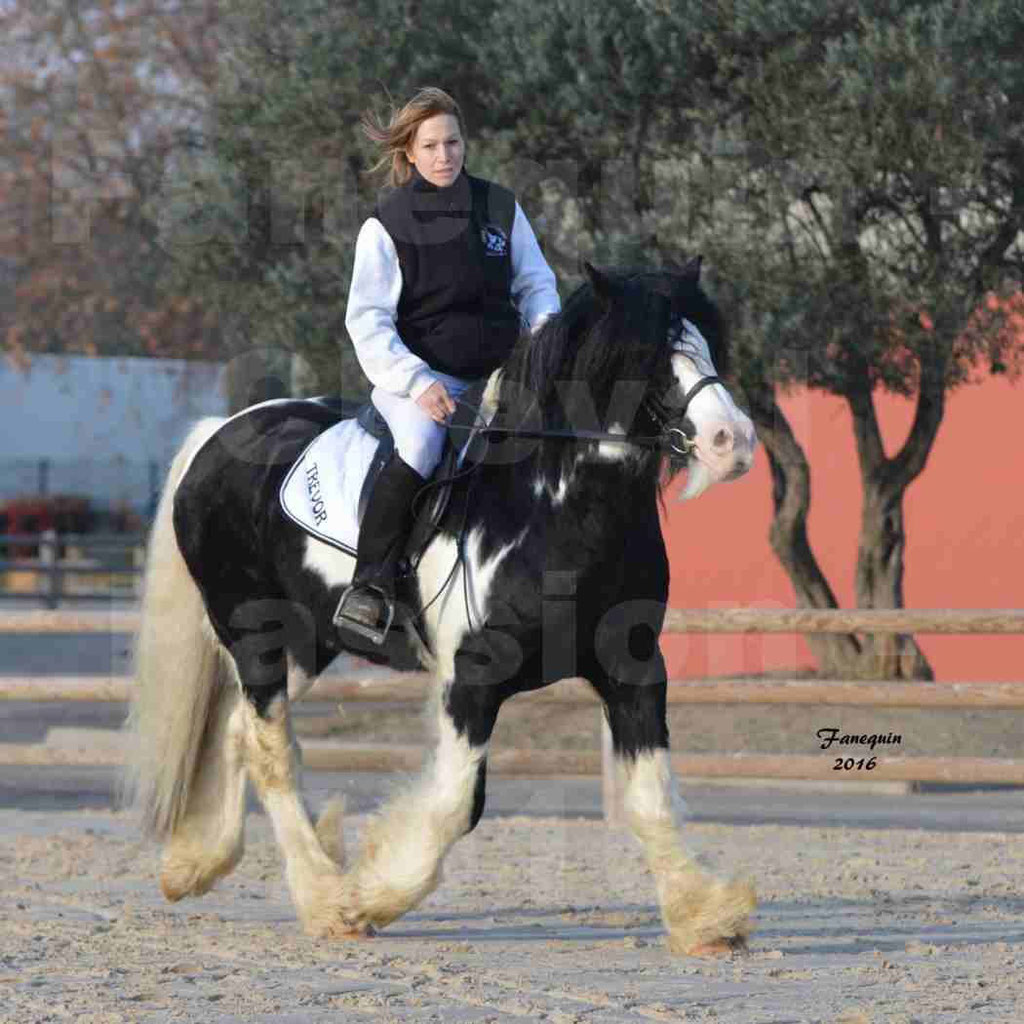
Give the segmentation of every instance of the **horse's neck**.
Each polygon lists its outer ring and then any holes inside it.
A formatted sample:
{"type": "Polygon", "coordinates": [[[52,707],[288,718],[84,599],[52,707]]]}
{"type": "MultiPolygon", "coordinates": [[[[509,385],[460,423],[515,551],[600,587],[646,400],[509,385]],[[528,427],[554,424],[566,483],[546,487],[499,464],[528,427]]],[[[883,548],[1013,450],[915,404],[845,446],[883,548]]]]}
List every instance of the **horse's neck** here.
{"type": "Polygon", "coordinates": [[[657,466],[652,463],[639,470],[632,453],[623,454],[615,448],[605,448],[603,455],[596,446],[545,442],[526,458],[502,464],[484,466],[477,484],[490,500],[486,501],[492,511],[501,510],[503,519],[521,529],[532,522],[550,528],[551,517],[570,521],[585,515],[589,523],[608,536],[627,530],[638,508],[657,501],[657,466]]]}

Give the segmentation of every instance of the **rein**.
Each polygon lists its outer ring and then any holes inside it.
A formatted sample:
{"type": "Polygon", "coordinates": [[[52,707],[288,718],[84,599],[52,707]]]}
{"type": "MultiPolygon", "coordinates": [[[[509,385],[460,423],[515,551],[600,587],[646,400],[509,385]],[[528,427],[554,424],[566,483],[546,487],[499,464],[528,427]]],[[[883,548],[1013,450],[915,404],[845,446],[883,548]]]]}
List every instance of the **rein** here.
{"type": "MultiPolygon", "coordinates": [[[[667,425],[674,417],[677,421],[685,417],[690,402],[706,387],[722,383],[721,378],[713,374],[700,378],[687,392],[678,410],[668,410],[659,399],[645,399],[649,413],[662,430],[661,434],[632,436],[601,431],[524,428],[496,426],[469,426],[449,424],[449,429],[470,431],[474,430],[482,434],[494,434],[524,438],[609,441],[654,449],[665,448],[681,455],[688,455],[695,448],[695,443],[681,427],[667,425]]],[[[457,403],[479,414],[480,410],[457,398],[457,403]]]]}

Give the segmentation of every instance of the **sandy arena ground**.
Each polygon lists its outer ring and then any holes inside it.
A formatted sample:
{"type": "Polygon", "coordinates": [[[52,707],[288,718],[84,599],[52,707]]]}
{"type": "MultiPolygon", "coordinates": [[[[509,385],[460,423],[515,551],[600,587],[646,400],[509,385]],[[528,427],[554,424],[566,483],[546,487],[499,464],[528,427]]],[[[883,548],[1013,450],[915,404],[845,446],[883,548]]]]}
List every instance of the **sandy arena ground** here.
{"type": "MultiPolygon", "coordinates": [[[[753,876],[762,899],[749,953],[711,962],[671,957],[665,948],[650,878],[632,836],[594,820],[488,818],[452,851],[442,886],[415,912],[368,941],[350,944],[309,939],[300,932],[285,892],[279,857],[263,815],[249,815],[247,854],[237,871],[206,897],[173,905],[164,902],[156,886],[157,848],[135,837],[125,817],[104,811],[4,811],[0,832],[0,1021],[21,1024],[72,1020],[85,1024],[155,1021],[307,1023],[323,1021],[554,1022],[713,1021],[740,1024],[881,1024],[1024,1021],[1023,843],[1020,836],[986,833],[694,824],[687,831],[692,848],[721,871],[753,876]]],[[[353,816],[345,830],[351,850],[366,819],[353,816]]]]}

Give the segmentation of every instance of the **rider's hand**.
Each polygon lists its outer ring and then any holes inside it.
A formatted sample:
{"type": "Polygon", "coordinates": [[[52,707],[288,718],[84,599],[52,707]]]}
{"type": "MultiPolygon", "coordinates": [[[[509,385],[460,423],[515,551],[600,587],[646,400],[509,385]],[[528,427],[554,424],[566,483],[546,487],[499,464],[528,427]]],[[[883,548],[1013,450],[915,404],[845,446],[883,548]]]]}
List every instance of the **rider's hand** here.
{"type": "Polygon", "coordinates": [[[453,414],[457,408],[441,381],[435,381],[428,389],[415,400],[418,406],[439,424],[445,424],[448,414],[453,414]]]}

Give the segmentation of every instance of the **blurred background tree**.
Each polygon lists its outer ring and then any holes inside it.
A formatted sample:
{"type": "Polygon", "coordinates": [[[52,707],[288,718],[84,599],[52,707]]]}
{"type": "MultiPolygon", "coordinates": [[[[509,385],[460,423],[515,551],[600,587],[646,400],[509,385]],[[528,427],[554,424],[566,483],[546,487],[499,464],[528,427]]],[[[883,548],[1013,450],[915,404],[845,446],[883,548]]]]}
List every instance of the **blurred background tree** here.
{"type": "Polygon", "coordinates": [[[214,53],[216,3],[166,0],[117,4],[71,0],[17,0],[0,11],[0,99],[5,132],[0,137],[0,296],[0,343],[18,359],[33,351],[93,354],[206,356],[219,350],[217,324],[190,293],[166,288],[167,261],[157,242],[156,225],[147,213],[147,204],[159,188],[171,154],[190,139],[206,117],[214,53]]]}

